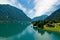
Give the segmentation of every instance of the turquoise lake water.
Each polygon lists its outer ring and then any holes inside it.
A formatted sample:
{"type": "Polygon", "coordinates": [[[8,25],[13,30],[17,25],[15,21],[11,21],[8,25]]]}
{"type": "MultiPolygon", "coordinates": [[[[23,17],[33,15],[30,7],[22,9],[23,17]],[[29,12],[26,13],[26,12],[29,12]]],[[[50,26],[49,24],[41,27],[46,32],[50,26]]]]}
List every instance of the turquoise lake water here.
{"type": "Polygon", "coordinates": [[[56,33],[56,32],[44,31],[44,30],[36,30],[34,29],[32,24],[28,24],[28,23],[8,23],[8,25],[5,23],[4,24],[0,23],[0,40],[60,40],[60,33],[56,33]],[[9,27],[8,27],[9,26],[9,27]]]}

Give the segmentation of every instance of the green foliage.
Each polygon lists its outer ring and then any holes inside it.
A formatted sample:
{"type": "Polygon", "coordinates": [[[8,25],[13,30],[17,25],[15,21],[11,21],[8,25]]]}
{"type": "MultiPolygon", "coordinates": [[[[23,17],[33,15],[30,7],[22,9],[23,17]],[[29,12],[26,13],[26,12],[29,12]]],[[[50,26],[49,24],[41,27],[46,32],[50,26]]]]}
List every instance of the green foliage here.
{"type": "Polygon", "coordinates": [[[45,30],[49,31],[47,30],[51,31],[60,32],[60,23],[55,23],[55,27],[53,28],[49,27],[48,25],[48,28],[45,24],[44,29],[45,30]]]}
{"type": "Polygon", "coordinates": [[[44,26],[43,28],[44,24],[44,21],[35,21],[34,23],[33,21],[33,26],[37,26],[38,28],[42,28],[43,30],[44,26]]]}

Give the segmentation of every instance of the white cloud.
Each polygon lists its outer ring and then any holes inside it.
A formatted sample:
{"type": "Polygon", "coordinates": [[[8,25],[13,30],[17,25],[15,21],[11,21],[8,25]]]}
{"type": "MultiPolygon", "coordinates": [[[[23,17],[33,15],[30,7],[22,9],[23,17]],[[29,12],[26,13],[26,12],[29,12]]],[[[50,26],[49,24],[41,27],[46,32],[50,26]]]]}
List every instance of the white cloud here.
{"type": "Polygon", "coordinates": [[[10,1],[10,5],[14,6],[24,11],[25,12],[26,12],[26,8],[25,8],[16,0],[10,0],[9,3],[10,1]]]}
{"type": "Polygon", "coordinates": [[[8,0],[0,0],[0,4],[9,4],[8,0]]]}
{"type": "MultiPolygon", "coordinates": [[[[42,15],[50,9],[53,5],[60,4],[60,1],[58,0],[36,0],[34,1],[35,5],[33,9],[29,10],[25,8],[18,2],[16,1],[18,0],[0,0],[0,4],[9,4],[18,8],[23,10],[27,15],[32,18],[38,16],[42,15]],[[28,13],[29,14],[27,14],[27,13],[28,13]]],[[[28,3],[29,4],[31,0],[29,1],[26,0],[28,3]]]]}
{"type": "Polygon", "coordinates": [[[57,0],[43,0],[41,1],[37,0],[39,1],[36,0],[35,3],[35,8],[33,8],[37,11],[35,13],[35,17],[38,16],[39,16],[43,14],[49,10],[47,9],[49,9],[54,5],[56,4],[57,0]]]}
{"type": "Polygon", "coordinates": [[[25,12],[26,12],[26,8],[25,8],[18,2],[16,1],[18,0],[0,0],[0,4],[9,4],[18,8],[24,11],[25,12]]]}
{"type": "Polygon", "coordinates": [[[58,3],[59,0],[35,0],[34,3],[35,1],[35,6],[32,10],[28,11],[30,12],[28,13],[33,15],[29,17],[33,18],[37,16],[42,16],[40,15],[46,14],[44,13],[50,10],[48,9],[51,9],[54,5],[59,4],[60,4],[60,2],[58,3]],[[34,12],[34,10],[35,10],[35,11],[34,12]]]}
{"type": "Polygon", "coordinates": [[[19,3],[18,2],[17,7],[25,12],[27,11],[26,8],[25,8],[19,3]]]}
{"type": "Polygon", "coordinates": [[[60,0],[58,0],[57,4],[55,5],[60,5],[60,0]]]}
{"type": "Polygon", "coordinates": [[[35,9],[32,9],[31,11],[30,9],[28,13],[30,18],[33,18],[35,15],[35,11],[36,13],[35,9]]]}

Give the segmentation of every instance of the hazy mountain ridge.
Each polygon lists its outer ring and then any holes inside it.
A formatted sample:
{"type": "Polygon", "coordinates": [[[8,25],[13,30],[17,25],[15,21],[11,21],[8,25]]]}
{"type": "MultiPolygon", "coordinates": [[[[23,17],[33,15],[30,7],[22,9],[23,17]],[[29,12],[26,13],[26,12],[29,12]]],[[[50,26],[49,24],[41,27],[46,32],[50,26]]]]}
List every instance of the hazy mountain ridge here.
{"type": "Polygon", "coordinates": [[[37,17],[33,18],[33,22],[34,21],[44,20],[44,19],[49,15],[44,15],[37,17]]]}

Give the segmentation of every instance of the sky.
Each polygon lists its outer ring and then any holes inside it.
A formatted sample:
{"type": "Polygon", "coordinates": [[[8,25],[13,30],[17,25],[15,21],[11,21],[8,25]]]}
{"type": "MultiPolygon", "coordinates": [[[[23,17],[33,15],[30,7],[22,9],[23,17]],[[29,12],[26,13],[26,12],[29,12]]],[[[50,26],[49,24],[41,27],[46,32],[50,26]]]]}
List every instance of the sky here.
{"type": "Polygon", "coordinates": [[[60,8],[60,0],[0,0],[0,4],[9,4],[18,8],[24,11],[27,16],[31,18],[32,18],[43,15],[46,14],[44,15],[49,15],[56,10],[60,8]]]}

